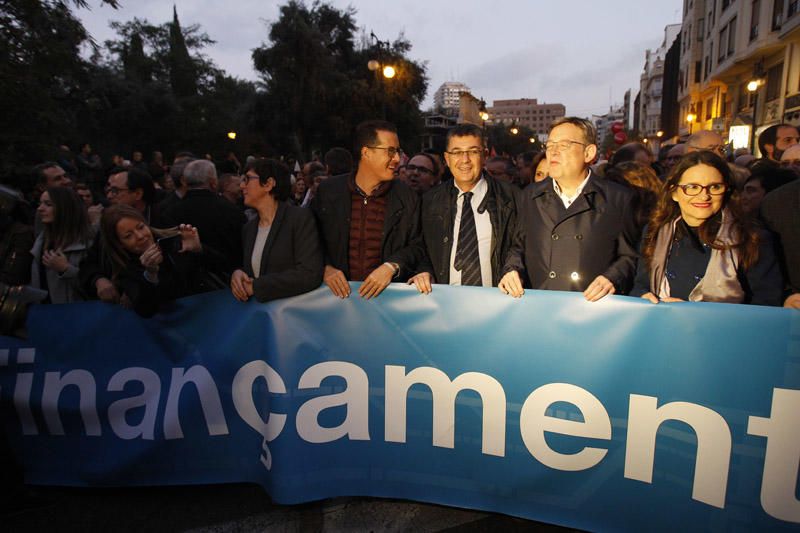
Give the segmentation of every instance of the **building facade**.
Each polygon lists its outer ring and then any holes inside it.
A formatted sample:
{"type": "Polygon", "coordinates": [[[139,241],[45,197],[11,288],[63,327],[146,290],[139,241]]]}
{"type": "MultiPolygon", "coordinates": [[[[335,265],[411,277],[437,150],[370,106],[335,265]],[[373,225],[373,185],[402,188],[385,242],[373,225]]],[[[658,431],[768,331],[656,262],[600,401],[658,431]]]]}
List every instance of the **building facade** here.
{"type": "Polygon", "coordinates": [[[611,127],[614,122],[620,122],[624,124],[626,116],[624,103],[622,106],[616,107],[610,106],[609,113],[602,115],[593,115],[592,120],[596,128],[598,146],[602,147],[605,139],[611,131],[611,127]]]}
{"type": "Polygon", "coordinates": [[[684,135],[698,129],[716,130],[731,141],[735,147],[748,146],[750,129],[754,126],[757,134],[768,126],[782,122],[800,125],[800,0],[684,0],[678,96],[680,114],[679,133],[684,135]],[[746,88],[750,81],[758,81],[758,89],[751,93],[746,88]],[[691,114],[695,121],[686,120],[691,114]]]}
{"type": "Polygon", "coordinates": [[[635,127],[641,137],[648,140],[653,146],[657,146],[663,133],[663,127],[661,117],[664,98],[664,76],[666,56],[676,38],[681,33],[681,24],[673,24],[665,26],[664,37],[660,46],[655,50],[646,50],[644,67],[640,79],[640,93],[638,122],[635,127]],[[660,137],[658,132],[662,132],[660,137]]]}
{"type": "Polygon", "coordinates": [[[493,100],[493,105],[488,110],[491,120],[495,125],[500,123],[509,125],[514,124],[531,128],[537,136],[541,139],[548,134],[551,123],[558,118],[564,117],[566,113],[565,106],[559,103],[549,104],[539,104],[537,99],[521,98],[523,99],[493,100]]]}
{"type": "Polygon", "coordinates": [[[434,105],[436,110],[443,111],[450,111],[457,114],[460,106],[460,96],[462,92],[470,92],[470,88],[463,83],[454,81],[444,83],[438,88],[434,94],[434,105]]]}

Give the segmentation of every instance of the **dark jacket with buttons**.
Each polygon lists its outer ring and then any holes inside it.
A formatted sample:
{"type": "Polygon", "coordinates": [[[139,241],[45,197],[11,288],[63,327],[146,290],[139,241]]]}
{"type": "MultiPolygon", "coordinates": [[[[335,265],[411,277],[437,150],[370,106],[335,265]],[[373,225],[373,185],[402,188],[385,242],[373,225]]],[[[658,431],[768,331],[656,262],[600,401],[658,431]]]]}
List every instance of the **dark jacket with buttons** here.
{"type": "MultiPolygon", "coordinates": [[[[425,194],[422,201],[422,228],[427,256],[426,261],[418,270],[431,272],[435,283],[449,284],[450,260],[454,239],[453,230],[456,216],[458,191],[452,181],[448,180],[436,186],[425,194]]],[[[486,210],[489,214],[492,227],[491,255],[492,285],[497,286],[502,275],[508,253],[512,245],[517,226],[517,211],[518,195],[522,192],[512,184],[492,178],[484,172],[483,176],[487,183],[488,191],[478,210],[486,210]]]]}
{"type": "MultiPolygon", "coordinates": [[[[387,202],[381,240],[381,262],[393,262],[399,264],[400,270],[396,279],[403,282],[414,274],[418,264],[425,258],[419,223],[419,197],[404,183],[394,179],[387,194],[387,202]]],[[[349,184],[354,175],[338,175],[322,181],[312,203],[311,207],[316,217],[323,247],[325,263],[342,271],[347,279],[351,280],[349,266],[349,246],[351,219],[351,189],[349,184]]]]}
{"type": "Polygon", "coordinates": [[[528,288],[549,290],[582,291],[599,275],[603,275],[613,283],[618,294],[629,291],[633,282],[637,257],[637,250],[641,229],[637,227],[632,206],[633,192],[620,184],[597,178],[594,174],[588,181],[582,192],[567,209],[554,191],[552,177],[532,184],[523,191],[519,214],[519,232],[508,258],[504,271],[516,270],[520,273],[524,286],[528,288]]]}

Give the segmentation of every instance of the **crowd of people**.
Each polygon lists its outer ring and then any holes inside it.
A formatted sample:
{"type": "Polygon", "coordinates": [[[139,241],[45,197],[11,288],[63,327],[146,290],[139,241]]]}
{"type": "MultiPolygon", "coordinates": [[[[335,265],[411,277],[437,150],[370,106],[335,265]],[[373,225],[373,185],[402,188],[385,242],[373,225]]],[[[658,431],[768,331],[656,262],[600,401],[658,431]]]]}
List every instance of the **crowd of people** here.
{"type": "Polygon", "coordinates": [[[280,160],[249,156],[243,165],[232,152],[220,163],[182,151],[168,165],[158,151],[146,163],[140,151],[127,160],[116,154],[107,167],[86,143],[73,158],[63,146],[58,159],[34,167],[35,185],[27,195],[7,187],[0,188],[0,279],[6,300],[13,287],[32,287],[37,301],[53,304],[95,299],[131,308],[143,316],[153,315],[179,297],[219,289],[230,290],[236,299],[266,301],[309,292],[324,283],[338,298],[350,297],[350,282],[360,282],[359,296],[375,298],[392,282],[409,283],[427,295],[439,284],[497,287],[505,294],[520,298],[526,289],[579,291],[591,302],[613,293],[644,298],[652,302],[703,301],[800,307],[800,145],[797,127],[785,123],[772,126],[759,135],[760,159],[745,150],[732,151],[715,131],[698,131],[681,143],[664,147],[655,158],[646,145],[633,142],[620,147],[607,161],[600,158],[594,125],[584,119],[565,117],[552,124],[543,153],[525,152],[514,157],[490,155],[482,128],[462,123],[448,131],[444,153],[426,151],[411,155],[403,153],[395,126],[385,121],[365,121],[355,130],[353,151],[334,146],[321,159],[291,166],[280,160]]]}

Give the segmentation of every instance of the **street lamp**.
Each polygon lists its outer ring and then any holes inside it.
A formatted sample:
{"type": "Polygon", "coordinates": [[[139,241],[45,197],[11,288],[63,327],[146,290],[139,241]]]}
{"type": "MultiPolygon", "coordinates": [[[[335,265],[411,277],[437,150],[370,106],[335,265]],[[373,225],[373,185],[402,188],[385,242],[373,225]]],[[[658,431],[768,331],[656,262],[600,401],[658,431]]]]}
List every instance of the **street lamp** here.
{"type": "Polygon", "coordinates": [[[662,130],[658,130],[660,131],[657,131],[656,136],[659,138],[663,137],[664,133],[662,130]]]}
{"type": "Polygon", "coordinates": [[[227,137],[232,140],[235,140],[237,136],[237,133],[233,131],[231,131],[227,133],[227,137]]]}
{"type": "Polygon", "coordinates": [[[510,133],[514,135],[517,135],[519,132],[519,130],[516,126],[512,126],[510,129],[510,133]]]}
{"type": "Polygon", "coordinates": [[[695,111],[694,104],[692,104],[689,112],[686,117],[686,120],[689,124],[689,132],[690,136],[692,134],[693,122],[695,121],[696,117],[695,111]]]}
{"type": "Polygon", "coordinates": [[[753,96],[753,112],[749,146],[752,154],[755,155],[755,137],[757,113],[758,95],[758,89],[761,84],[761,79],[753,79],[747,83],[746,88],[753,96]]]}
{"type": "Polygon", "coordinates": [[[388,65],[383,68],[383,74],[384,78],[390,79],[394,78],[396,74],[396,70],[393,66],[389,65],[388,65]]]}

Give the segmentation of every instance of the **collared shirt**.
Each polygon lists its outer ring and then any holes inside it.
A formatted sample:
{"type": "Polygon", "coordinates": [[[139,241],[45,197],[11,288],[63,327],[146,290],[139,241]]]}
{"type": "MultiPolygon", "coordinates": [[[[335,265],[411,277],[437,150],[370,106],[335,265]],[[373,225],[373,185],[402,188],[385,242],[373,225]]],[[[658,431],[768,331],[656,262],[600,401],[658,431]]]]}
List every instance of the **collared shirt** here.
{"type": "Polygon", "coordinates": [[[553,184],[554,190],[561,200],[565,208],[569,208],[570,206],[577,198],[582,192],[589,179],[591,176],[591,170],[589,170],[586,177],[577,188],[574,195],[570,197],[565,193],[561,189],[559,185],[555,179],[553,179],[553,184]]]}
{"type": "MultiPolygon", "coordinates": [[[[471,205],[473,211],[478,241],[478,250],[481,269],[481,280],[484,287],[492,287],[491,249],[492,231],[491,220],[488,211],[484,209],[481,214],[478,209],[488,192],[488,184],[482,176],[472,190],[466,192],[472,192],[471,205]]],[[[454,182],[454,186],[458,191],[458,196],[456,204],[456,211],[453,229],[453,235],[450,259],[450,285],[461,285],[461,271],[455,269],[454,264],[458,241],[462,209],[464,198],[464,192],[454,182]]]]}

